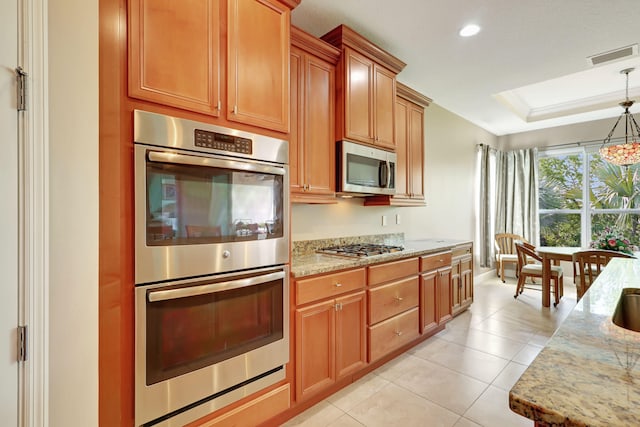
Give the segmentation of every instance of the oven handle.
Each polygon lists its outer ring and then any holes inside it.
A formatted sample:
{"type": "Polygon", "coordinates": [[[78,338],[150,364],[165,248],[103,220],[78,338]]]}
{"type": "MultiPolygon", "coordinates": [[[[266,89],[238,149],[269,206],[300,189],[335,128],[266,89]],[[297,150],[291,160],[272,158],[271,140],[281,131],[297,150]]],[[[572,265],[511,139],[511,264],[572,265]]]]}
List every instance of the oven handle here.
{"type": "Polygon", "coordinates": [[[148,292],[148,302],[154,302],[170,300],[187,297],[209,294],[246,287],[285,278],[285,273],[281,271],[264,275],[224,282],[215,283],[185,288],[153,291],[148,292]]]}
{"type": "Polygon", "coordinates": [[[279,175],[285,175],[285,170],[281,167],[266,165],[262,164],[214,158],[186,155],[175,153],[148,151],[148,160],[152,162],[156,162],[177,164],[216,167],[221,167],[229,169],[249,171],[279,175]]]}

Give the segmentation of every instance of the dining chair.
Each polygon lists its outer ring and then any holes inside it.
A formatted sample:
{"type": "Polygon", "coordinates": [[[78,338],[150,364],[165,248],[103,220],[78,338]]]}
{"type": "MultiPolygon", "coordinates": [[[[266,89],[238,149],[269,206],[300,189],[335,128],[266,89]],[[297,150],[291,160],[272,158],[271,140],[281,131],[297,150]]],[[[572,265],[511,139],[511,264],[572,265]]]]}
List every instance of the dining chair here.
{"type": "MultiPolygon", "coordinates": [[[[525,289],[541,290],[540,287],[533,288],[525,286],[527,278],[538,278],[542,279],[543,272],[541,263],[542,259],[537,253],[534,246],[525,242],[517,241],[514,244],[516,248],[516,252],[518,261],[517,264],[519,270],[518,275],[518,280],[514,297],[517,298],[525,289]]],[[[552,290],[555,298],[554,303],[554,308],[559,302],[559,290],[563,285],[563,271],[561,266],[551,265],[552,290]]]]}
{"type": "Polygon", "coordinates": [[[516,241],[525,241],[522,236],[510,233],[496,233],[494,242],[495,248],[495,259],[496,273],[505,284],[504,271],[505,264],[513,264],[516,273],[516,277],[518,277],[518,258],[516,253],[515,244],[516,241]]]}
{"type": "Polygon", "coordinates": [[[633,255],[622,252],[597,249],[590,249],[576,252],[572,255],[574,271],[574,281],[576,288],[577,300],[579,301],[587,290],[610,260],[617,257],[622,258],[635,258],[633,255]]]}

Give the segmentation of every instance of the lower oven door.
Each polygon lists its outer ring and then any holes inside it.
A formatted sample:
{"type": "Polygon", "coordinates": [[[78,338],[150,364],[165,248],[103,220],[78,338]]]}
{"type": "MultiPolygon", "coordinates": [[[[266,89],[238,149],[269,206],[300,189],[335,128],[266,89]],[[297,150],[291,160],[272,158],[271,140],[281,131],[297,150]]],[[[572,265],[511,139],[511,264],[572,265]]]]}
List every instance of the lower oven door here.
{"type": "Polygon", "coordinates": [[[135,425],[153,425],[199,406],[204,408],[197,418],[285,378],[284,366],[289,360],[289,303],[288,267],[274,269],[262,269],[236,275],[228,274],[190,282],[175,282],[136,287],[135,400],[135,425]]]}

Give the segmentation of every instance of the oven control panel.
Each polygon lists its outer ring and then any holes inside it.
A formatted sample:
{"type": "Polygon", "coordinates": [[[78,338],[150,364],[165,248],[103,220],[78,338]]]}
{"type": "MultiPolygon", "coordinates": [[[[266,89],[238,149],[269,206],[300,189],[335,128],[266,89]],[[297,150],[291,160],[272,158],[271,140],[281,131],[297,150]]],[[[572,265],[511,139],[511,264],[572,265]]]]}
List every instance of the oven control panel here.
{"type": "Polygon", "coordinates": [[[225,134],[195,129],[194,132],[195,146],[204,148],[220,150],[245,154],[252,154],[252,141],[251,139],[225,134]]]}

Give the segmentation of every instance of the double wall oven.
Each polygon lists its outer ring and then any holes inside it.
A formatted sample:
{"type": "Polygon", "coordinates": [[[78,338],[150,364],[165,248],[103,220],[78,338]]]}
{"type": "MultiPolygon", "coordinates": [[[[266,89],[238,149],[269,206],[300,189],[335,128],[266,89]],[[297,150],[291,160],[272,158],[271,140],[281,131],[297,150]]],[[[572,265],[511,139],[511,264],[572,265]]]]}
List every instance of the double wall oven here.
{"type": "Polygon", "coordinates": [[[197,122],[141,111],[134,111],[135,236],[135,425],[182,425],[284,378],[289,355],[289,273],[287,264],[289,243],[288,180],[288,147],[286,141],[197,122]]]}

